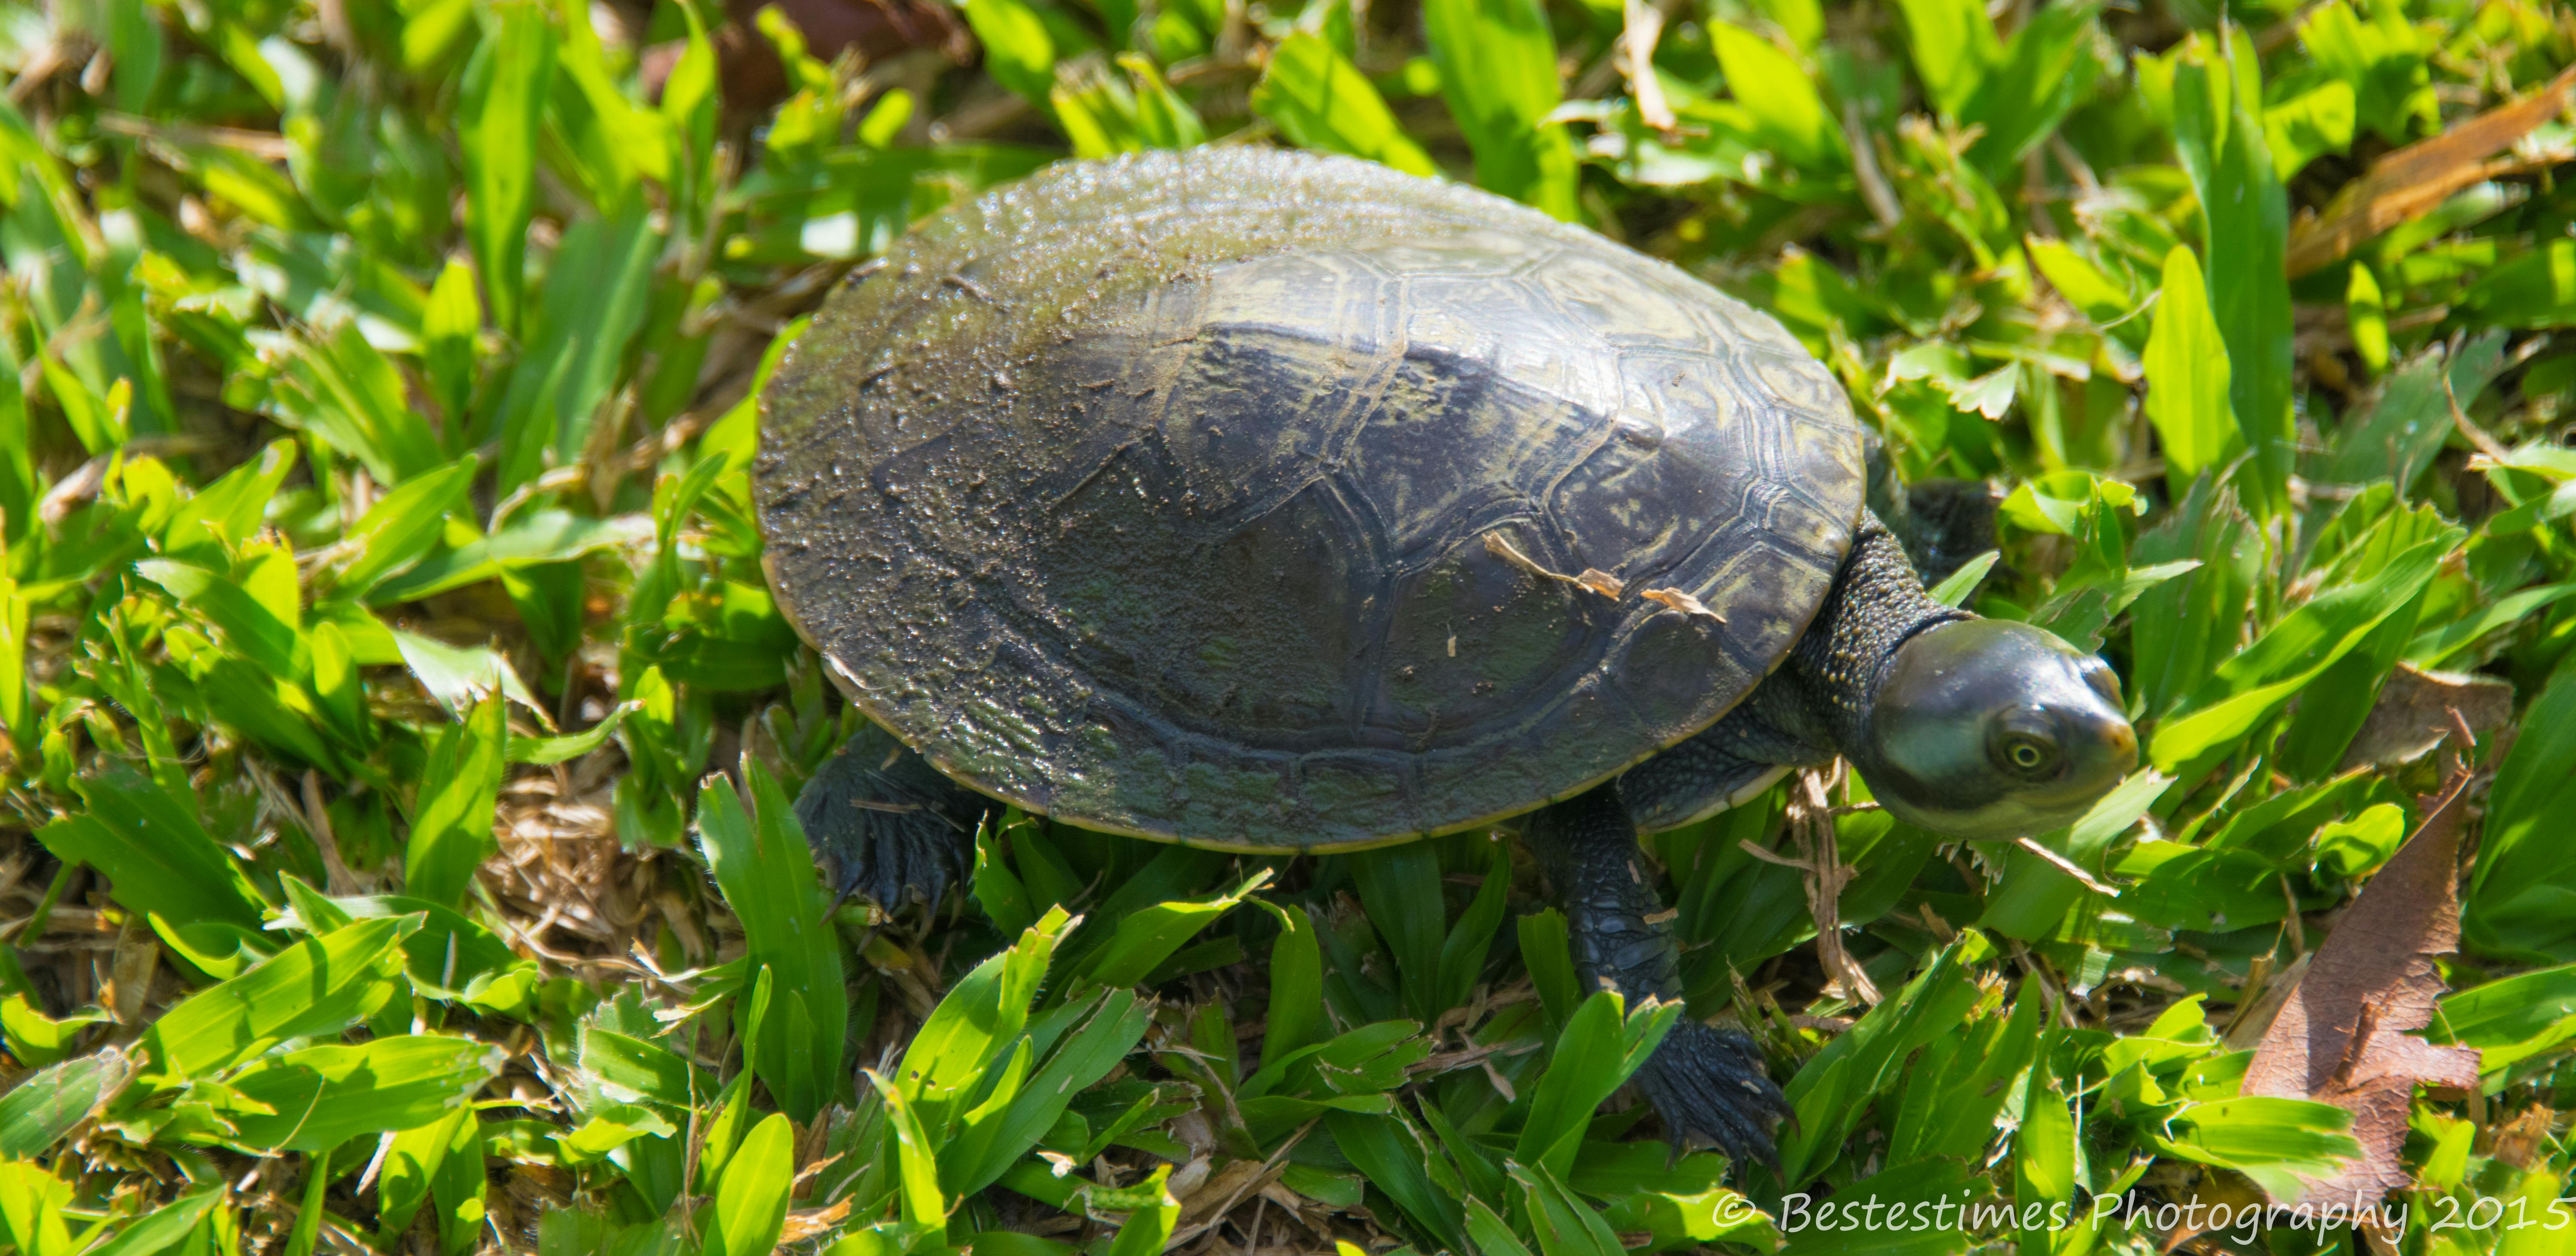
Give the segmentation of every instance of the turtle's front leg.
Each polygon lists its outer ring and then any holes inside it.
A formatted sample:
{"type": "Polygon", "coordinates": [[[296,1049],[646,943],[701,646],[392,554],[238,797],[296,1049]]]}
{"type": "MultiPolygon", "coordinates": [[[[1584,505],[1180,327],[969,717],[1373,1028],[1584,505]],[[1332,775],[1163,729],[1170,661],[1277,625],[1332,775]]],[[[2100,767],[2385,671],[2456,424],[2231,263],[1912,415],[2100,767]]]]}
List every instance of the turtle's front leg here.
{"type": "Polygon", "coordinates": [[[855,890],[891,913],[915,896],[935,910],[950,883],[964,881],[972,865],[976,832],[996,803],[953,782],[883,729],[868,723],[814,774],[798,797],[794,808],[837,896],[845,898],[855,890]]]}
{"type": "MultiPolygon", "coordinates": [[[[1677,950],[1669,925],[1670,913],[1657,894],[1639,851],[1637,826],[1614,788],[1606,785],[1538,811],[1526,825],[1527,836],[1544,861],[1568,913],[1570,939],[1578,974],[1588,986],[1615,990],[1632,1005],[1646,996],[1681,999],[1677,950]]],[[[1684,1014],[1635,1079],[1663,1119],[1670,1137],[1678,1144],[1714,1143],[1736,1160],[1773,1160],[1771,1125],[1790,1110],[1754,1042],[1741,1032],[1716,1029],[1684,1014]]]]}

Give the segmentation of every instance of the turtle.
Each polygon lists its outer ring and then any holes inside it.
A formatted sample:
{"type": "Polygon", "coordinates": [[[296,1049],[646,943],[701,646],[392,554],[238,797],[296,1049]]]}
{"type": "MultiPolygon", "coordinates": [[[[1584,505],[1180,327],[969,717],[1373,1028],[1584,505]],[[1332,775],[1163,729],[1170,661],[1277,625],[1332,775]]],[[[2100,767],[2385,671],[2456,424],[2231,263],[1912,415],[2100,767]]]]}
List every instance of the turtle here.
{"type": "MultiPolygon", "coordinates": [[[[1059,163],[932,216],[836,287],[765,385],[755,492],[772,595],[867,722],[805,785],[795,809],[832,884],[894,911],[965,881],[979,828],[1006,805],[1098,831],[1271,856],[1359,849],[1487,826],[1517,828],[1566,909],[1579,978],[1632,999],[1680,997],[1676,945],[1639,835],[1686,825],[1758,795],[1790,771],[1846,759],[1896,817],[1960,839],[2014,838],[2070,823],[2132,769],[2137,748],[2111,668],[2036,626],[1975,616],[1930,598],[1897,537],[1869,507],[1872,443],[1835,380],[1778,322],[1677,268],[1493,194],[1351,158],[1244,144],[1059,163]]],[[[1749,1036],[1684,1016],[1636,1075],[1673,1141],[1765,1159],[1786,1104],[1749,1036]]]]}

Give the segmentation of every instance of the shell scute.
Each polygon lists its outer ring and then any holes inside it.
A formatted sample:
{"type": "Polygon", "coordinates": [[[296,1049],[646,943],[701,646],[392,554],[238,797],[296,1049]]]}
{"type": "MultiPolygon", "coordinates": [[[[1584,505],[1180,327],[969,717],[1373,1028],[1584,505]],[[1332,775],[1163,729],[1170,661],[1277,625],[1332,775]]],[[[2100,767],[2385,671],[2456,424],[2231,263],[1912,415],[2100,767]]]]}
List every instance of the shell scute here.
{"type": "Polygon", "coordinates": [[[1711,724],[1779,660],[1821,601],[1860,509],[1860,435],[1832,379],[1771,321],[1679,271],[1485,194],[1344,160],[1239,148],[1064,165],[923,224],[875,276],[838,290],[766,392],[758,493],[779,600],[861,707],[967,784],[1082,825],[1200,844],[1264,850],[1364,845],[1467,826],[1569,794],[1711,724]],[[1649,585],[1677,586],[1726,617],[1722,625],[1636,596],[1649,585]]]}

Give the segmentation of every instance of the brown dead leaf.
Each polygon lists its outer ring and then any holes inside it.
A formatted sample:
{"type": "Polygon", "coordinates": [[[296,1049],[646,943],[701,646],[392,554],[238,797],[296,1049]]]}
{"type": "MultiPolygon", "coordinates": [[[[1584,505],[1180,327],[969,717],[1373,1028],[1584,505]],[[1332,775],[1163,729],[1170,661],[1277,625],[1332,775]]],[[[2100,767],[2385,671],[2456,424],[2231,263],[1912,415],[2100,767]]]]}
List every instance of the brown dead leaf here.
{"type": "Polygon", "coordinates": [[[2493,1131],[2490,1152],[2494,1157],[2521,1170],[2528,1171],[2541,1162],[2557,1112],[2545,1104],[2535,1104],[2525,1109],[2493,1131]]]}
{"type": "Polygon", "coordinates": [[[2457,123],[2438,135],[2387,154],[2334,198],[2321,217],[2295,225],[2288,241],[2284,267],[2292,279],[2330,265],[2370,238],[2432,210],[2455,193],[2474,184],[2527,168],[2514,157],[2488,161],[2490,155],[2510,146],[2561,110],[2576,87],[2576,67],[2571,67],[2535,93],[2457,123]]]}
{"type": "Polygon", "coordinates": [[[1605,597],[1616,599],[1624,590],[1624,583],[1614,575],[1588,567],[1580,575],[1569,575],[1548,569],[1521,551],[1499,532],[1488,532],[1483,537],[1486,550],[1511,565],[1533,576],[1574,585],[1605,597]]]}
{"type": "Polygon", "coordinates": [[[785,1214],[785,1223],[778,1241],[782,1244],[792,1243],[828,1232],[846,1219],[851,1207],[851,1200],[846,1197],[826,1207],[791,1210],[785,1214]]]}
{"type": "Polygon", "coordinates": [[[1704,617],[1720,624],[1725,624],[1726,620],[1694,596],[1678,588],[1667,587],[1643,590],[1638,596],[1658,603],[1676,612],[1689,616],[1704,617]]]}
{"type": "Polygon", "coordinates": [[[2306,1200],[2373,1201],[2411,1181],[2400,1160],[2414,1088],[2418,1083],[2475,1088],[2479,1082],[2479,1053],[2473,1048],[2435,1045],[2407,1034],[2429,1024],[2444,987],[2434,957],[2455,951],[2460,935],[2456,869],[2469,773],[2456,767],[2438,797],[2425,800],[2423,824],[2374,877],[2310,960],[2309,968],[2259,1044],[2241,1087],[2243,1095],[2305,1098],[2334,1104],[2354,1114],[2352,1130],[2363,1154],[2332,1179],[2308,1180],[2300,1197],[2273,1201],[2287,1208],[2306,1200]]]}
{"type": "Polygon", "coordinates": [[[2383,686],[2373,708],[2347,750],[2337,771],[2369,766],[2392,766],[2417,759],[2454,734],[2451,712],[2457,711],[2472,732],[2481,733],[2504,727],[2512,716],[2514,692],[2509,682],[2467,673],[2427,672],[2401,663],[2383,686]]]}
{"type": "Polygon", "coordinates": [[[1652,56],[1665,19],[1662,11],[1645,0],[1625,0],[1621,46],[1621,68],[1628,81],[1639,120],[1660,134],[1671,135],[1679,124],[1662,90],[1659,78],[1652,70],[1652,56]]]}
{"type": "Polygon", "coordinates": [[[1827,990],[1875,1007],[1884,997],[1864,969],[1851,957],[1842,942],[1839,897],[1855,875],[1840,859],[1825,777],[1812,770],[1799,770],[1786,809],[1787,826],[1804,858],[1795,864],[1804,870],[1803,885],[1817,931],[1816,952],[1828,978],[1827,990]]]}

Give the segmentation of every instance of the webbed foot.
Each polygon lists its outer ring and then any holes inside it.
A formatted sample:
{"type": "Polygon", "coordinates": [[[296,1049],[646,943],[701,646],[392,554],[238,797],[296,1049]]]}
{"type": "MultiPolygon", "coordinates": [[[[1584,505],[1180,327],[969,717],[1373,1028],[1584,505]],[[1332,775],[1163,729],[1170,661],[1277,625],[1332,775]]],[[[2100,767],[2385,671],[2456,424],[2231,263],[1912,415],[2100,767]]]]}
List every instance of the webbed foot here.
{"type": "Polygon", "coordinates": [[[1685,1016],[1676,1022],[1650,1059],[1634,1076],[1635,1083],[1662,1119],[1671,1140],[1681,1147],[1713,1145],[1739,1164],[1750,1161],[1776,1165],[1776,1152],[1771,1131],[1775,1121],[1792,1113],[1780,1088],[1771,1080],[1762,1054],[1753,1039],[1739,1031],[1718,1029],[1685,1016]]]}
{"type": "Polygon", "coordinates": [[[995,803],[954,783],[886,732],[870,724],[849,740],[808,782],[794,805],[813,851],[839,899],[857,892],[891,913],[914,897],[935,909],[952,883],[963,884],[972,865],[977,830],[995,803]]]}

